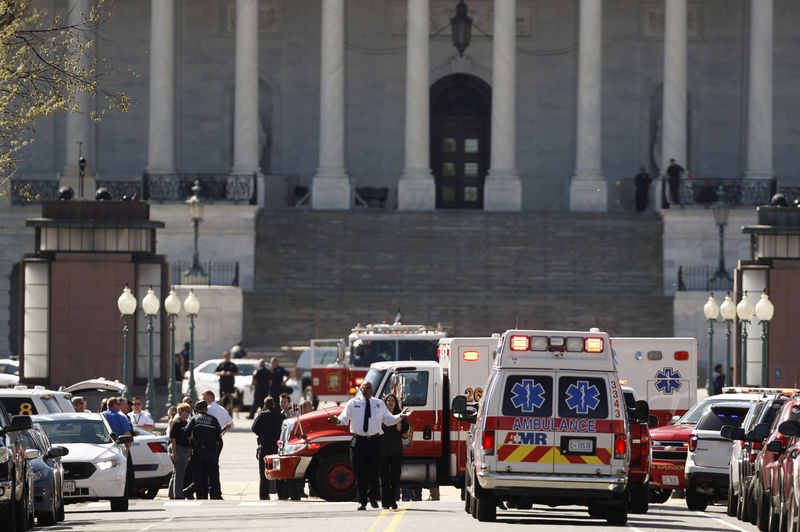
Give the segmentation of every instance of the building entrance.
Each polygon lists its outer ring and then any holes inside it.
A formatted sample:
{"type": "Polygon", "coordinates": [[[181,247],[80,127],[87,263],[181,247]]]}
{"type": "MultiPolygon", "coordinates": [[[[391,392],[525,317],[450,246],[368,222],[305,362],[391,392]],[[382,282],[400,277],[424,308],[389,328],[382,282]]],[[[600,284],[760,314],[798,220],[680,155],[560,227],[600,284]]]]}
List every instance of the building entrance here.
{"type": "Polygon", "coordinates": [[[453,74],[438,81],[431,87],[431,164],[436,183],[436,208],[479,209],[483,208],[483,190],[490,159],[491,88],[482,80],[469,74],[453,74]]]}

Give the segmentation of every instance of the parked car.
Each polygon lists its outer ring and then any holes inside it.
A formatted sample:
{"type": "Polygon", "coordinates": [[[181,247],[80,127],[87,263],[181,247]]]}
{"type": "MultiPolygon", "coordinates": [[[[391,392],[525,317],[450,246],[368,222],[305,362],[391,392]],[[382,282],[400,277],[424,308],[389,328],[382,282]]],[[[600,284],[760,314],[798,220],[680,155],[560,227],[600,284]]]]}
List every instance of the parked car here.
{"type": "MultiPolygon", "coordinates": [[[[254,391],[250,387],[253,374],[258,367],[258,360],[252,359],[236,359],[231,361],[236,364],[240,374],[235,377],[235,384],[237,399],[242,408],[251,406],[254,399],[254,391]]],[[[195,389],[198,395],[207,390],[214,392],[216,398],[220,400],[219,385],[219,377],[215,372],[217,367],[224,359],[209,359],[194,368],[195,383],[195,389]]],[[[291,391],[290,395],[293,403],[299,403],[302,397],[301,389],[293,379],[289,379],[286,384],[291,391]]],[[[188,394],[189,380],[189,371],[186,371],[181,387],[183,395],[188,394]]]]}
{"type": "Polygon", "coordinates": [[[0,359],[0,387],[12,387],[19,384],[19,363],[17,360],[9,359],[0,359]]]}
{"type": "Polygon", "coordinates": [[[768,429],[788,398],[782,395],[778,394],[773,396],[765,396],[753,403],[740,428],[728,427],[723,427],[720,433],[722,437],[732,440],[730,459],[727,515],[734,516],[743,521],[755,521],[756,507],[752,496],[751,487],[754,468],[753,467],[758,452],[762,447],[763,441],[766,437],[768,429]],[[755,429],[760,426],[759,430],[755,429]]]}
{"type": "Polygon", "coordinates": [[[52,446],[46,434],[37,422],[30,430],[21,432],[27,450],[36,450],[36,457],[29,456],[28,465],[33,470],[34,484],[34,512],[39,525],[46,526],[54,525],[56,522],[64,520],[63,478],[64,474],[61,457],[69,453],[67,448],[59,446],[52,446]]]}
{"type": "Polygon", "coordinates": [[[174,468],[172,461],[168,454],[169,438],[165,436],[160,436],[140,428],[134,427],[133,433],[134,437],[130,450],[135,472],[135,482],[134,491],[139,497],[151,499],[155,498],[160,489],[167,487],[174,468]]]}
{"type": "Polygon", "coordinates": [[[112,396],[124,396],[128,388],[123,384],[116,380],[111,380],[100,377],[78,382],[67,387],[63,390],[74,396],[82,396],[85,400],[87,410],[93,412],[100,412],[100,405],[102,400],[112,396]]]}
{"type": "Polygon", "coordinates": [[[31,416],[10,416],[0,402],[0,461],[0,494],[0,521],[7,531],[24,531],[33,519],[33,473],[28,467],[27,459],[28,455],[21,432],[28,430],[32,427],[31,416]]]}
{"type": "Polygon", "coordinates": [[[800,423],[795,421],[788,421],[779,424],[778,431],[790,437],[789,443],[778,460],[778,468],[780,475],[776,492],[779,499],[779,515],[778,530],[785,532],[800,532],[800,423]]]}
{"type": "Polygon", "coordinates": [[[71,394],[63,391],[48,390],[44,386],[38,385],[30,388],[24,385],[17,385],[12,388],[0,389],[0,400],[10,415],[31,415],[64,412],[74,412],[74,408],[71,402],[71,394]]]}
{"type": "Polygon", "coordinates": [[[61,413],[32,416],[34,421],[40,423],[53,444],[61,445],[69,449],[69,454],[61,459],[64,469],[64,495],[66,503],[101,500],[110,500],[112,511],[128,511],[128,504],[126,479],[127,457],[126,443],[133,443],[133,436],[128,435],[118,436],[112,434],[108,424],[102,415],[94,413],[61,413]]]}
{"type": "Polygon", "coordinates": [[[720,431],[725,426],[740,427],[752,404],[752,400],[729,400],[712,405],[704,412],[690,436],[688,451],[685,467],[686,491],[686,503],[690,510],[704,510],[710,502],[727,497],[729,466],[732,442],[721,436],[720,431]]]}

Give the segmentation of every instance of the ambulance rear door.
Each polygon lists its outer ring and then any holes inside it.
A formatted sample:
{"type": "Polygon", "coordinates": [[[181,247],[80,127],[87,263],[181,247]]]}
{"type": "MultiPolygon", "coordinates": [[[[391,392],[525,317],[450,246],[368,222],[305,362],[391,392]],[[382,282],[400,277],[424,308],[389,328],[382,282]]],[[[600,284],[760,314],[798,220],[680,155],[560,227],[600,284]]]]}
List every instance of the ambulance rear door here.
{"type": "Polygon", "coordinates": [[[342,339],[312,339],[310,343],[311,355],[311,370],[312,390],[321,401],[328,401],[341,402],[349,399],[348,388],[349,373],[344,356],[344,343],[342,339]]]}
{"type": "MultiPolygon", "coordinates": [[[[557,374],[557,402],[553,425],[555,445],[554,460],[554,472],[558,474],[594,475],[611,475],[615,433],[621,434],[626,438],[623,416],[626,412],[624,398],[615,375],[601,372],[596,373],[561,370],[557,374]]],[[[619,461],[618,468],[624,464],[624,458],[619,461]]]]}
{"type": "Polygon", "coordinates": [[[554,472],[554,455],[556,448],[555,434],[550,430],[556,410],[556,374],[552,371],[536,369],[523,370],[506,370],[496,373],[491,386],[500,393],[491,393],[492,400],[487,396],[483,405],[485,420],[482,437],[484,442],[494,437],[495,451],[493,456],[486,453],[485,460],[490,468],[503,473],[549,474],[554,472]]]}

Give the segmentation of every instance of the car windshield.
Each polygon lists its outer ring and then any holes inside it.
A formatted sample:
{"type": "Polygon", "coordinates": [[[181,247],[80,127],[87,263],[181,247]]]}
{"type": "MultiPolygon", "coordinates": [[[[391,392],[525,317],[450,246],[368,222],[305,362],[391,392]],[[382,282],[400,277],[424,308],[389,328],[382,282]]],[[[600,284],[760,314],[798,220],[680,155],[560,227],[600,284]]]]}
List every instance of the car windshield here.
{"type": "Polygon", "coordinates": [[[355,367],[367,367],[374,362],[391,361],[397,360],[397,340],[363,340],[359,339],[354,342],[351,351],[352,357],[351,364],[355,367]]]}
{"type": "Polygon", "coordinates": [[[39,421],[46,433],[52,444],[73,443],[107,444],[112,442],[109,434],[104,423],[100,420],[79,420],[71,419],[67,420],[39,421]]]}
{"type": "MultiPolygon", "coordinates": [[[[373,396],[377,397],[381,397],[381,391],[379,387],[384,377],[386,370],[382,369],[370,368],[368,372],[364,378],[364,382],[368,382],[372,384],[373,392],[373,396]]],[[[359,396],[361,395],[361,391],[359,389],[356,395],[359,396]]]]}

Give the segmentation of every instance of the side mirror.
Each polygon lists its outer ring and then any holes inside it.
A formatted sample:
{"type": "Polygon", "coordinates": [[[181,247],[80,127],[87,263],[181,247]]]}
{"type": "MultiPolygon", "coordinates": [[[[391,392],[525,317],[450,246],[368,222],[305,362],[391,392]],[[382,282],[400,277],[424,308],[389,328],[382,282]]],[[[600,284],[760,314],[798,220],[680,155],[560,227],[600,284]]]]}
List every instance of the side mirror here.
{"type": "Polygon", "coordinates": [[[117,438],[117,442],[121,444],[128,444],[133,443],[134,439],[132,435],[122,435],[117,438]]]}
{"type": "Polygon", "coordinates": [[[643,400],[637,400],[634,406],[635,414],[635,418],[638,423],[647,423],[649,420],[649,406],[647,402],[643,400]]]}
{"type": "Polygon", "coordinates": [[[743,428],[727,425],[722,427],[720,431],[720,435],[724,438],[733,441],[741,441],[745,440],[745,434],[743,428]]]}
{"type": "Polygon", "coordinates": [[[761,435],[757,434],[755,430],[751,430],[750,432],[746,433],[745,438],[744,440],[748,442],[762,442],[764,438],[761,435]]]}
{"type": "Polygon", "coordinates": [[[465,395],[459,395],[454,397],[452,403],[451,409],[454,414],[466,414],[467,410],[467,403],[465,395]]]}
{"type": "Polygon", "coordinates": [[[782,422],[779,426],[777,430],[782,434],[789,436],[795,436],[800,434],[800,427],[797,422],[791,421],[782,422]]]}
{"type": "Polygon", "coordinates": [[[37,458],[41,455],[40,454],[38,449],[26,449],[25,453],[27,461],[28,460],[32,460],[37,458]]]}
{"type": "Polygon", "coordinates": [[[15,432],[32,429],[32,425],[32,421],[30,416],[26,415],[16,415],[11,418],[11,423],[4,428],[5,433],[15,432]]]}
{"type": "Polygon", "coordinates": [[[670,425],[674,425],[679,420],[681,416],[675,415],[670,419],[669,423],[670,425]]]}
{"type": "Polygon", "coordinates": [[[780,453],[783,452],[783,446],[782,446],[780,441],[778,440],[771,440],[766,446],[766,450],[772,452],[780,453]]]}
{"type": "Polygon", "coordinates": [[[771,432],[770,429],[770,425],[766,423],[760,423],[754,427],[753,431],[757,435],[763,440],[769,436],[771,432]]]}
{"type": "Polygon", "coordinates": [[[50,458],[55,458],[64,456],[69,453],[69,449],[64,447],[58,446],[54,446],[47,449],[46,455],[50,458]]]}
{"type": "Polygon", "coordinates": [[[659,426],[659,421],[658,417],[654,415],[650,415],[648,418],[648,426],[649,428],[653,428],[659,426]]]}

